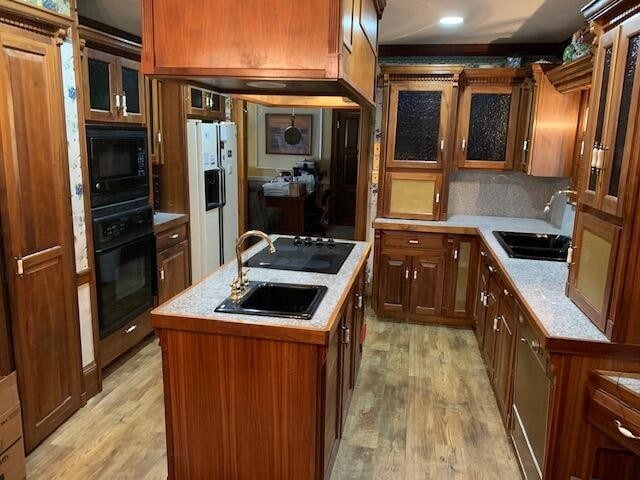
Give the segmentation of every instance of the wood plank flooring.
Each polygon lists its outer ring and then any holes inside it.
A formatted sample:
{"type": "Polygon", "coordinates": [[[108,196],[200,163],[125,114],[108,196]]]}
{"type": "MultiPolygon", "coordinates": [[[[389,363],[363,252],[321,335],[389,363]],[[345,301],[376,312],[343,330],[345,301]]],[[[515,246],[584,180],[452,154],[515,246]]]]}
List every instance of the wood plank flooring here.
{"type": "MultiPolygon", "coordinates": [[[[506,436],[473,333],[465,330],[408,325],[382,322],[369,315],[369,330],[362,367],[353,399],[345,434],[333,471],[332,480],[363,479],[435,479],[521,480],[514,454],[506,436]]],[[[166,458],[160,352],[156,341],[151,341],[117,366],[104,382],[104,390],[42,444],[28,459],[28,479],[87,479],[166,479],[166,458]]]]}

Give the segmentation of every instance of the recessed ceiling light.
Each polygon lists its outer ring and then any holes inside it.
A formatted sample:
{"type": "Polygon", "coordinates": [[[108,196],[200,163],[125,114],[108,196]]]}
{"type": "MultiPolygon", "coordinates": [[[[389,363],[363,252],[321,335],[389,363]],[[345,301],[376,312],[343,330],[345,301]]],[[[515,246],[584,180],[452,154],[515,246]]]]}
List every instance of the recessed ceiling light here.
{"type": "Polygon", "coordinates": [[[463,17],[457,16],[448,16],[446,17],[442,17],[440,20],[440,24],[447,26],[451,26],[458,25],[462,24],[464,21],[463,17]]]}

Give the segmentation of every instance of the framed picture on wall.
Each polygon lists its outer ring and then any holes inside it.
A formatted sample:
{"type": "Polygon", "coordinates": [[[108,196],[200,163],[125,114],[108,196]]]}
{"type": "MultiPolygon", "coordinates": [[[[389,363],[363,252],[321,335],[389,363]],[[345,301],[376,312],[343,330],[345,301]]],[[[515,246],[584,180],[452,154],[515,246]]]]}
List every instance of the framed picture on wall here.
{"type": "Polygon", "coordinates": [[[289,155],[312,155],[312,144],[313,116],[306,114],[292,116],[288,114],[265,114],[265,126],[266,154],[289,155]],[[285,139],[285,133],[288,128],[295,128],[299,130],[300,134],[298,143],[293,144],[288,143],[285,139]]]}

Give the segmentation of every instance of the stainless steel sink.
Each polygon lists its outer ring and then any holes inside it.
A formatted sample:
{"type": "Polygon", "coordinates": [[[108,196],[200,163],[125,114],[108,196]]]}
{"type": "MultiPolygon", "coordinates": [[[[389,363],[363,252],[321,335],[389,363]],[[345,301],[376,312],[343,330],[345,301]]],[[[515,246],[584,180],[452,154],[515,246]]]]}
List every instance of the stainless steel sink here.
{"type": "Polygon", "coordinates": [[[550,234],[543,234],[494,231],[494,235],[510,257],[521,259],[525,259],[555,261],[559,261],[563,262],[567,260],[568,250],[571,244],[571,238],[566,236],[550,234]]]}
{"type": "Polygon", "coordinates": [[[249,282],[249,292],[236,302],[228,298],[216,308],[216,312],[277,317],[310,320],[318,307],[327,290],[325,286],[300,285],[277,283],[249,282]]]}

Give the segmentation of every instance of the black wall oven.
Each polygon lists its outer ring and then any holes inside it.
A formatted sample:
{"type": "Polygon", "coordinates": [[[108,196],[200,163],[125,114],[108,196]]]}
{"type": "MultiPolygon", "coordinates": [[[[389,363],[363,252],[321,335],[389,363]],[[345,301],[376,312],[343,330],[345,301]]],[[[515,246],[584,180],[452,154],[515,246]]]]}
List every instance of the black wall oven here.
{"type": "Polygon", "coordinates": [[[93,225],[94,233],[99,316],[100,338],[105,338],[153,306],[156,289],[155,271],[156,255],[152,208],[148,204],[126,209],[102,209],[100,217],[94,217],[93,225]]]}
{"type": "Polygon", "coordinates": [[[148,197],[149,193],[149,178],[147,156],[147,134],[145,128],[127,128],[107,126],[88,126],[86,130],[91,182],[91,200],[92,208],[100,207],[139,198],[148,197]]]}

